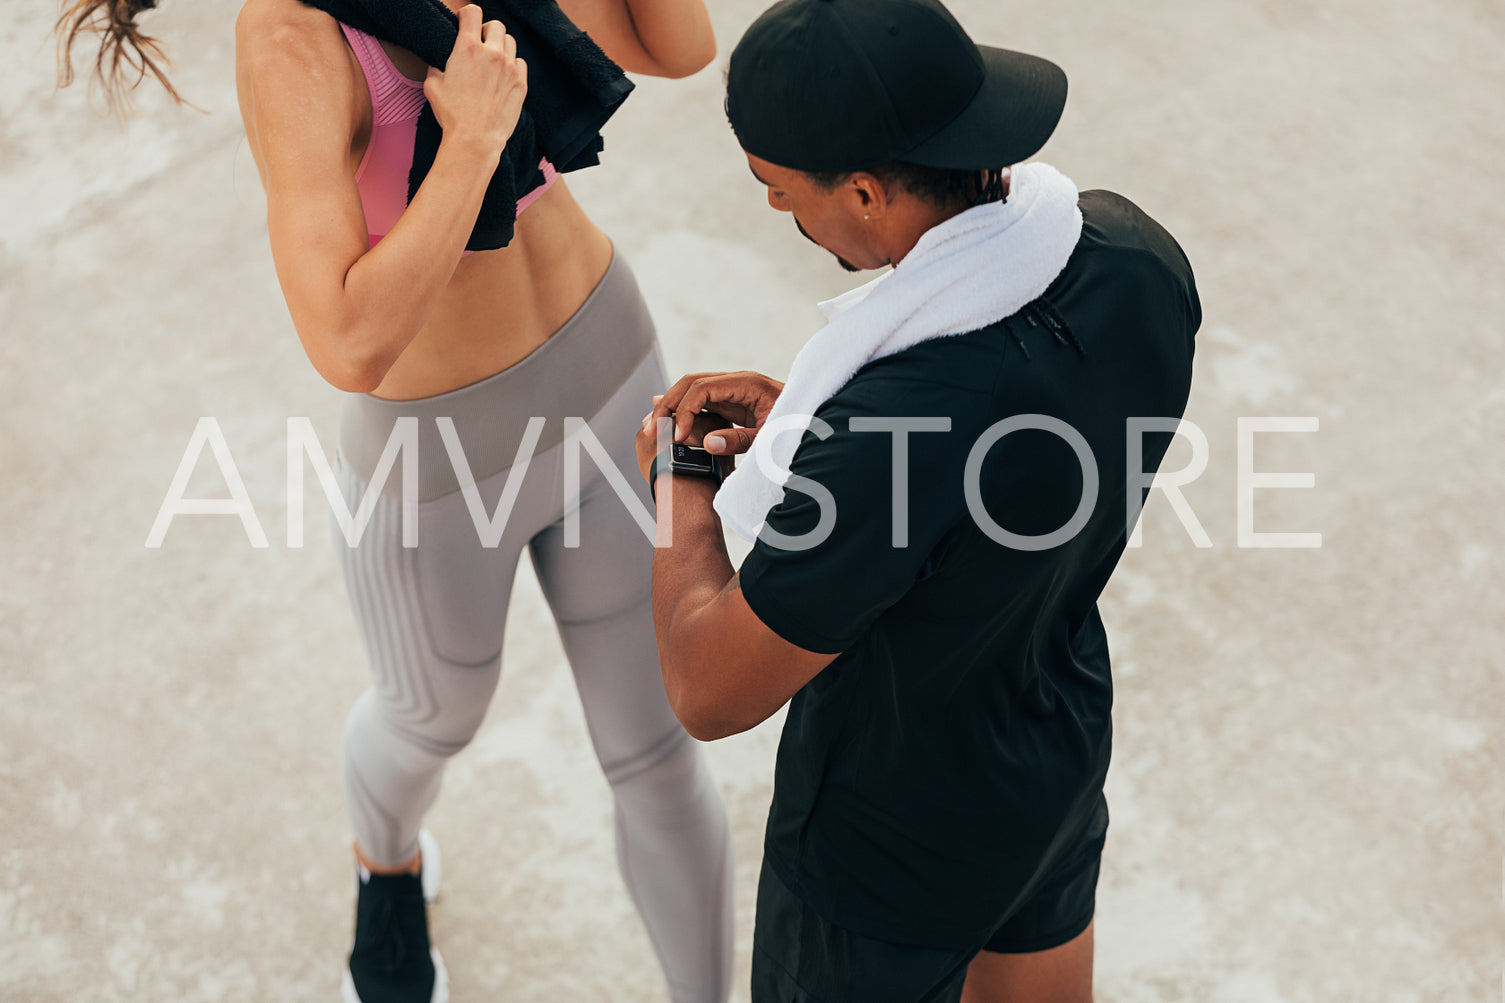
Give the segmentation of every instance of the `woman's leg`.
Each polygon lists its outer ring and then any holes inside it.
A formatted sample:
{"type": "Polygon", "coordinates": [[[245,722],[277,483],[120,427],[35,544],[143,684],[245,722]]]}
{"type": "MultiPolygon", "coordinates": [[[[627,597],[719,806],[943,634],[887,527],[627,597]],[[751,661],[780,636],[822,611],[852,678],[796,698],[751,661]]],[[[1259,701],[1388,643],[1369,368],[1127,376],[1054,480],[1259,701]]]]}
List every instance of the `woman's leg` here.
{"type": "MultiPolygon", "coordinates": [[[[343,787],[361,866],[354,938],[341,990],[345,1003],[442,1003],[448,999],[447,977],[439,954],[430,947],[421,877],[406,870],[418,853],[420,821],[436,797],[446,760],[466,745],[478,729],[498,678],[504,615],[519,553],[531,530],[520,528],[493,549],[482,548],[459,492],[418,505],[418,547],[402,547],[402,504],[387,496],[379,497],[371,520],[357,546],[347,544],[332,516],[335,548],[372,674],[372,686],[358,699],[347,721],[342,748],[343,787]]],[[[340,458],[335,471],[348,510],[356,511],[368,487],[340,458]]],[[[489,481],[482,484],[483,498],[498,489],[489,481]]]]}
{"type": "MultiPolygon", "coordinates": [[[[372,687],[358,699],[346,724],[342,754],[345,799],[358,845],[365,860],[382,868],[398,867],[414,859],[421,819],[436,797],[446,761],[469,742],[479,727],[498,679],[503,626],[516,564],[528,530],[509,526],[497,548],[482,548],[462,497],[457,493],[418,506],[419,547],[401,547],[400,504],[383,496],[359,546],[351,548],[336,533],[336,549],[373,678],[372,687]]],[[[366,486],[342,464],[337,472],[348,504],[354,508],[366,486]]],[[[484,498],[498,490],[490,478],[480,485],[484,498]]]]}
{"type": "MultiPolygon", "coordinates": [[[[697,743],[682,729],[668,705],[659,669],[651,606],[652,545],[623,500],[581,449],[580,546],[566,548],[562,523],[534,538],[530,551],[542,588],[556,618],[581,697],[591,739],[614,796],[619,864],[626,884],[656,950],[675,1003],[707,1003],[728,998],[732,965],[732,866],[729,828],[723,804],[697,743]]],[[[633,438],[652,395],[667,385],[656,349],[605,407],[589,420],[589,427],[610,454],[638,503],[651,511],[650,495],[635,467],[633,438]]]]}

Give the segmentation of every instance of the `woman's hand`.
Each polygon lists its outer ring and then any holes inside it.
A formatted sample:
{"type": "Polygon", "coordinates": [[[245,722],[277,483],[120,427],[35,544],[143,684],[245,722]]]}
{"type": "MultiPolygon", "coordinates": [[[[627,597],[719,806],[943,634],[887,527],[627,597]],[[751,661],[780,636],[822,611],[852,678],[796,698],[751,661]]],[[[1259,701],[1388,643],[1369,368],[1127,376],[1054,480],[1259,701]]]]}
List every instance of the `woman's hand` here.
{"type": "Polygon", "coordinates": [[[713,453],[733,454],[746,452],[784,387],[783,383],[751,370],[729,373],[701,373],[685,375],[656,400],[650,419],[673,416],[675,422],[674,441],[682,441],[694,432],[693,426],[700,414],[709,412],[741,428],[705,429],[700,433],[715,432],[705,439],[704,448],[713,453]]]}
{"type": "Polygon", "coordinates": [[[517,57],[516,41],[499,21],[482,22],[481,7],[471,3],[458,12],[459,32],[444,71],[431,67],[423,88],[446,139],[453,137],[478,143],[484,151],[499,156],[516,126],[527,90],[527,69],[525,61],[517,57]]]}

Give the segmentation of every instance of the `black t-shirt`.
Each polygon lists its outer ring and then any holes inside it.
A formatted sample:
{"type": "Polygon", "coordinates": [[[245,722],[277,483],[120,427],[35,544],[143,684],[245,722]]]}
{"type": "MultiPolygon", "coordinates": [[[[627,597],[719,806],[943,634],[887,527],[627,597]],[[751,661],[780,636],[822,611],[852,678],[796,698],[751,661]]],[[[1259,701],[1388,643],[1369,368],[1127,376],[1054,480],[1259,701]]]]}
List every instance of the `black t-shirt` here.
{"type": "MultiPolygon", "coordinates": [[[[1183,415],[1200,309],[1189,264],[1169,234],[1125,198],[1095,190],[1079,196],[1085,227],[1068,265],[1043,296],[1012,317],[974,333],[935,339],[869,364],[816,412],[832,429],[828,439],[806,431],[790,470],[826,489],[835,517],[828,537],[809,549],[780,549],[761,538],[740,569],[742,592],[761,621],[798,648],[842,654],[793,697],[781,739],[764,853],[780,878],[828,920],[865,936],[921,946],[959,950],[980,945],[1087,824],[1100,794],[1109,759],[1111,688],[1107,642],[1095,603],[1126,543],[1126,430],[1129,417],[1183,415]],[[908,434],[908,477],[895,481],[895,434],[861,429],[873,419],[949,418],[950,430],[908,434]],[[1047,416],[1078,433],[1097,473],[1094,498],[1077,449],[1057,432],[998,424],[1016,416],[1047,416]],[[907,493],[906,546],[895,546],[895,487],[907,493]],[[998,537],[1001,531],[1038,538],[1063,529],[1064,541],[1045,549],[998,537]],[[1070,532],[1085,496],[1092,512],[1070,532]],[[975,446],[981,465],[968,470],[975,446]]],[[[769,530],[800,538],[818,527],[822,501],[792,486],[768,518],[769,530]]],[[[1158,432],[1143,436],[1144,469],[1157,467],[1172,436],[1158,432]]]]}

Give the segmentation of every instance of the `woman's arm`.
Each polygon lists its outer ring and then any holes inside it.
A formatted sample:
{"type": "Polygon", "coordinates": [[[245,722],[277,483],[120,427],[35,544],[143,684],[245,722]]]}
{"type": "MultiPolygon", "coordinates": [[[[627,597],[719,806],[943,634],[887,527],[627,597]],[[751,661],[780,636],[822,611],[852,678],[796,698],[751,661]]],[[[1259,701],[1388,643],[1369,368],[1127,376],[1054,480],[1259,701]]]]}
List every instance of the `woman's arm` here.
{"type": "Polygon", "coordinates": [[[515,44],[494,21],[483,26],[478,6],[460,12],[460,33],[445,73],[431,70],[424,90],[445,132],[434,164],[401,219],[375,248],[369,248],[365,220],[348,158],[361,107],[361,80],[354,74],[339,26],[325,14],[298,5],[250,3],[237,23],[237,80],[245,129],[267,193],[269,235],[274,262],[292,320],[311,362],[324,378],[340,389],[362,393],[374,389],[423,326],[450,279],[478,213],[488,183],[516,121],[526,87],[526,66],[515,58],[515,44]]]}
{"type": "Polygon", "coordinates": [[[558,0],[560,8],[578,27],[587,32],[612,60],[629,72],[672,78],[686,77],[708,65],[715,57],[716,45],[709,15],[703,0],[558,0]]]}

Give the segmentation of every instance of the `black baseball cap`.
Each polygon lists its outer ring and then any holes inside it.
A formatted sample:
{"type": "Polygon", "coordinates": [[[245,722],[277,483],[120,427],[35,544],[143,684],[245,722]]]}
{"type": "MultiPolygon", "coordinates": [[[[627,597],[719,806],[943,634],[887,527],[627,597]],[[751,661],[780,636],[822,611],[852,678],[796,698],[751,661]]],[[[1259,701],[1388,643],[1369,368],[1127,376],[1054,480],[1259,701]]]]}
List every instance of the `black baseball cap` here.
{"type": "Polygon", "coordinates": [[[726,114],[744,150],[773,164],[804,171],[849,171],[898,160],[936,167],[976,170],[1009,166],[1033,156],[1047,142],[1063,111],[1067,88],[1065,73],[1050,61],[1015,51],[976,45],[939,0],[780,0],[751,25],[729,57],[726,114]]]}

